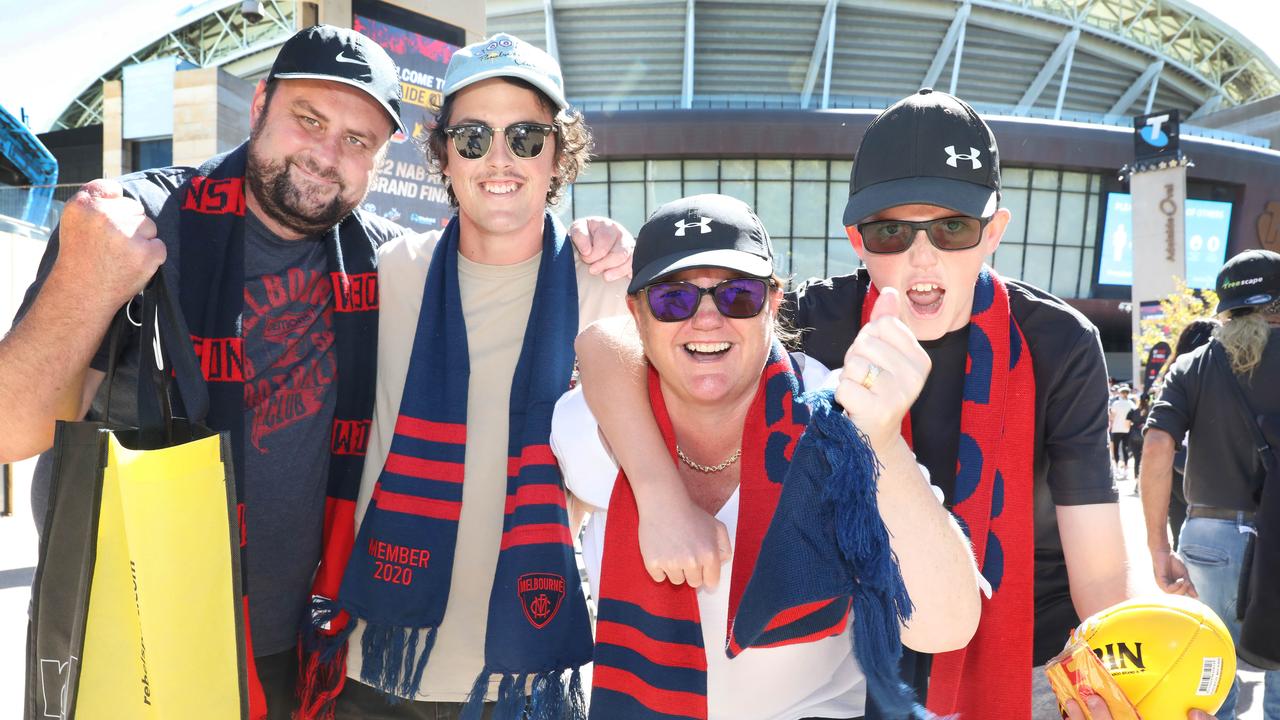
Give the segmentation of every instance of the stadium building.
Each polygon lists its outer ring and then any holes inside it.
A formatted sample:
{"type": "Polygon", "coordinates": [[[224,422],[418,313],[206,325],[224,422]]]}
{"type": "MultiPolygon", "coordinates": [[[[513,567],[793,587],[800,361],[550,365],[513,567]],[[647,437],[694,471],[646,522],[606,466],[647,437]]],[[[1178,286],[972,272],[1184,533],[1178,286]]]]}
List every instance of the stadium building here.
{"type": "MultiPolygon", "coordinates": [[[[1134,116],[1176,109],[1181,117],[1181,148],[1192,163],[1187,180],[1187,275],[1192,286],[1210,284],[1223,258],[1249,247],[1280,249],[1280,152],[1280,68],[1235,30],[1182,0],[774,0],[490,0],[486,3],[361,0],[214,3],[137,49],[89,83],[40,137],[64,169],[56,197],[66,197],[83,180],[169,162],[192,163],[233,146],[248,133],[247,109],[253,83],[265,75],[280,43],[296,29],[318,21],[350,25],[400,42],[405,88],[420,111],[418,134],[438,99],[441,43],[450,48],[501,31],[519,35],[560,59],[570,101],[584,111],[596,134],[596,160],[563,203],[563,215],[607,214],[636,229],[656,206],[683,195],[719,191],[752,203],[775,239],[780,272],[802,278],[848,272],[858,265],[841,223],[853,153],[869,120],[890,103],[924,86],[954,92],[986,116],[999,141],[1004,171],[1002,203],[1015,217],[992,263],[1000,271],[1065,297],[1101,327],[1113,374],[1128,377],[1131,342],[1128,278],[1132,276],[1131,213],[1125,166],[1134,161],[1134,116]],[[138,128],[139,117],[167,120],[138,128]],[[426,55],[435,65],[415,66],[426,55]]],[[[411,227],[430,229],[448,213],[438,185],[424,175],[413,142],[403,142],[370,198],[370,207],[411,227]]],[[[0,168],[0,180],[22,185],[17,173],[0,168]]]]}

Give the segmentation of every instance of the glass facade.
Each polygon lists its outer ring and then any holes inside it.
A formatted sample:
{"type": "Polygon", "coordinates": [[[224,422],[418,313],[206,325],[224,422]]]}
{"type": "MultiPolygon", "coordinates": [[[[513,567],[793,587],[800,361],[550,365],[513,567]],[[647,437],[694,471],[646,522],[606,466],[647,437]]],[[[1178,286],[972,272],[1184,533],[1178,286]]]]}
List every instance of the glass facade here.
{"type": "MultiPolygon", "coordinates": [[[[860,265],[843,228],[842,215],[848,190],[851,162],[842,160],[728,159],[597,160],[576,182],[560,205],[562,218],[604,215],[619,221],[635,232],[658,206],[682,196],[704,193],[723,193],[752,204],[773,239],[778,273],[799,280],[850,273],[860,265]]],[[[994,266],[1005,276],[1023,279],[1064,298],[1087,297],[1090,291],[1101,181],[1100,175],[1047,169],[1003,168],[1003,206],[1009,208],[1014,216],[994,259],[994,266]]]]}

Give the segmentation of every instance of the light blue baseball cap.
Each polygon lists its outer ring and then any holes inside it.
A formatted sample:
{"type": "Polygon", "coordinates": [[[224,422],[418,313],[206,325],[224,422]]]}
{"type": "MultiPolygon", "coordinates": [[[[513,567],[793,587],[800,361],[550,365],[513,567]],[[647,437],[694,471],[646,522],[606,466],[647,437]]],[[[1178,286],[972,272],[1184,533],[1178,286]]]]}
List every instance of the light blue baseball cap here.
{"type": "Polygon", "coordinates": [[[558,63],[546,52],[509,34],[499,33],[487,39],[464,47],[454,53],[446,72],[443,95],[447,97],[474,83],[491,78],[508,77],[520,79],[530,83],[544,93],[562,110],[570,107],[564,95],[562,74],[558,63]]]}

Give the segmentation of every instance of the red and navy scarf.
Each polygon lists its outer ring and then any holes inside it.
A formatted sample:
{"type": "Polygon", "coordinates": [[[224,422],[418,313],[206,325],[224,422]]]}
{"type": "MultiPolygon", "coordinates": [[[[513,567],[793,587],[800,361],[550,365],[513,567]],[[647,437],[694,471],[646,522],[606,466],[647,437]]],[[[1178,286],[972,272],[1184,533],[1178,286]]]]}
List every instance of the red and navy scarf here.
{"type": "MultiPolygon", "coordinates": [[[[467,425],[469,353],[458,279],[459,220],[454,216],[433,252],[393,441],[347,563],[335,602],[319,601],[312,621],[320,628],[341,613],[364,621],[361,680],[390,695],[415,698],[448,602],[463,494],[466,433],[487,431],[467,425]]],[[[497,716],[524,708],[528,687],[533,717],[583,716],[578,668],[591,658],[590,625],[573,550],[562,478],[548,443],[555,400],[570,386],[578,312],[574,256],[562,226],[548,213],[544,223],[543,248],[532,307],[511,386],[506,507],[501,545],[489,606],[484,668],[475,682],[464,716],[480,715],[491,675],[501,675],[497,716]]],[[[339,688],[348,627],[316,648],[329,665],[304,702],[304,713],[327,714],[339,688]]]]}
{"type": "MultiPolygon", "coordinates": [[[[590,718],[604,720],[707,718],[706,653],[695,589],[651,581],[638,548],[638,509],[627,477],[620,472],[611,495],[602,564],[590,718]]],[[[810,409],[801,399],[802,386],[781,346],[774,344],[744,424],[740,474],[740,505],[730,586],[729,615],[731,629],[752,600],[753,572],[759,572],[772,552],[765,534],[776,511],[796,468],[792,461],[810,417],[810,409]]],[[[770,635],[759,647],[796,643],[841,633],[848,620],[848,595],[808,609],[806,615],[822,627],[790,637],[770,635]]],[[[654,414],[674,460],[675,438],[655,370],[649,369],[649,388],[654,414]]],[[[738,650],[728,637],[731,655],[738,650]]]]}
{"type": "MultiPolygon", "coordinates": [[[[1031,716],[1031,675],[1024,670],[1031,666],[1034,619],[1033,555],[1034,541],[1034,473],[1035,381],[1029,348],[1010,310],[1007,288],[994,270],[984,267],[976,282],[969,333],[953,511],[971,541],[979,567],[994,593],[983,602],[980,624],[966,648],[933,656],[927,703],[929,710],[940,714],[959,713],[966,718],[1025,720],[1031,716]]],[[[862,325],[866,324],[880,291],[872,284],[862,305],[862,325]]],[[[910,414],[903,419],[903,436],[911,442],[910,414]]]]}
{"type": "Polygon", "coordinates": [[[853,612],[853,650],[867,681],[867,693],[886,718],[930,718],[897,673],[902,653],[901,624],[910,618],[912,607],[877,501],[880,465],[865,436],[847,419],[829,391],[805,395],[812,417],[793,455],[780,498],[752,576],[731,626],[727,651],[731,658],[750,646],[759,648],[806,642],[839,634],[846,627],[851,607],[853,612]]]}
{"type": "MultiPolygon", "coordinates": [[[[250,709],[252,718],[266,717],[266,701],[256,677],[248,624],[249,591],[246,573],[247,534],[244,527],[245,377],[244,345],[241,320],[244,303],[244,179],[248,145],[242,145],[230,153],[210,159],[176,189],[171,202],[179,202],[180,257],[178,298],[209,390],[210,410],[207,420],[209,427],[230,432],[241,528],[241,572],[250,685],[250,709]]],[[[340,523],[334,526],[335,508],[355,505],[363,463],[364,447],[336,442],[346,428],[359,428],[364,436],[371,421],[374,393],[375,363],[368,348],[376,346],[378,306],[375,283],[368,283],[374,290],[355,299],[350,289],[375,278],[375,244],[352,215],[324,235],[332,287],[337,384],[327,491],[326,540],[344,531],[340,523]]],[[[140,397],[140,407],[149,402],[140,397]]],[[[350,538],[349,522],[345,531],[350,538]]]]}

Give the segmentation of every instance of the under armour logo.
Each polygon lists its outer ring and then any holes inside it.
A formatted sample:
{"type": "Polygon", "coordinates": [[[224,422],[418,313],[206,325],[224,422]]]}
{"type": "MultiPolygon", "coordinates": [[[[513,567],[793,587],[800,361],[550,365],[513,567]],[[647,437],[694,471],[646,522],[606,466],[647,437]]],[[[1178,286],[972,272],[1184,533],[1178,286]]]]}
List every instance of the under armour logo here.
{"type": "Polygon", "coordinates": [[[955,149],[954,145],[943,148],[949,157],[945,163],[954,168],[958,167],[957,160],[963,160],[971,162],[973,171],[981,168],[982,164],[979,158],[980,151],[976,148],[970,147],[970,154],[958,154],[955,149]]]}
{"type": "Polygon", "coordinates": [[[695,227],[700,228],[700,234],[707,234],[711,232],[711,218],[705,217],[701,217],[697,222],[691,223],[681,220],[677,221],[674,225],[677,229],[675,236],[680,237],[684,237],[686,228],[695,227]]]}

